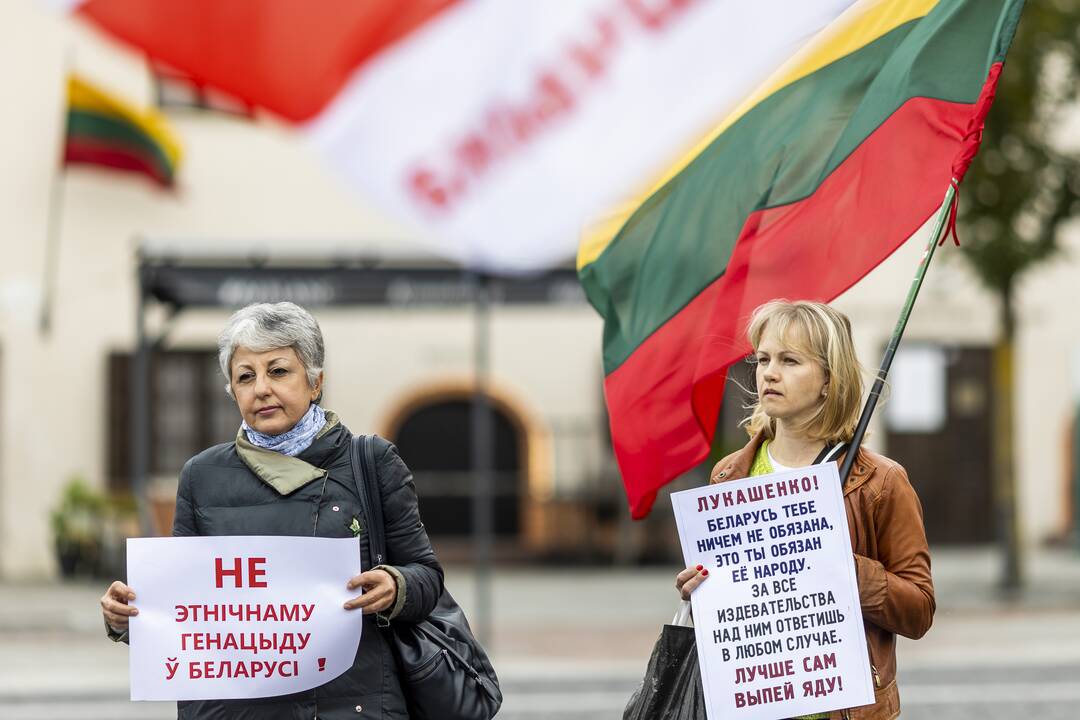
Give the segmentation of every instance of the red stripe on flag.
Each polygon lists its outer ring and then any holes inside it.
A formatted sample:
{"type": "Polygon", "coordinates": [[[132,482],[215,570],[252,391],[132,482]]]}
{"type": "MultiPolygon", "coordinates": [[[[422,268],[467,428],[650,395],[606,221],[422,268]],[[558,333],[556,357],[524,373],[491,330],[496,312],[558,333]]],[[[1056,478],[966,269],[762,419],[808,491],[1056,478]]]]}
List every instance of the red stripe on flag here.
{"type": "Polygon", "coordinates": [[[131,150],[104,143],[100,143],[79,139],[75,139],[68,142],[65,148],[64,164],[92,164],[121,170],[138,172],[148,176],[163,187],[171,187],[172,179],[162,174],[161,168],[146,158],[131,150]]]}
{"type": "MultiPolygon", "coordinates": [[[[605,397],[611,424],[612,442],[626,488],[632,516],[636,519],[644,518],[652,507],[658,488],[703,460],[708,454],[713,430],[704,433],[692,409],[692,387],[696,362],[702,344],[703,320],[724,296],[722,278],[708,287],[654,333],[618,368],[605,378],[605,397]]],[[[733,347],[724,357],[737,357],[740,353],[733,347]]],[[[715,415],[710,428],[715,428],[715,415]]]]}
{"type": "Polygon", "coordinates": [[[919,98],[908,101],[844,161],[819,187],[813,195],[797,203],[753,213],[745,224],[724,274],[659,329],[605,380],[613,443],[626,486],[632,515],[639,519],[649,512],[659,487],[707,457],[719,413],[727,366],[748,352],[744,327],[754,307],[778,297],[827,301],[841,294],[887,257],[939,208],[950,180],[951,163],[965,135],[974,105],[919,98]]]}
{"type": "Polygon", "coordinates": [[[265,107],[297,123],[314,117],[340,91],[355,69],[460,0],[261,0],[252,3],[245,0],[89,0],[77,10],[117,37],[144,50],[151,57],[190,75],[196,83],[215,87],[256,106],[265,107]]]}

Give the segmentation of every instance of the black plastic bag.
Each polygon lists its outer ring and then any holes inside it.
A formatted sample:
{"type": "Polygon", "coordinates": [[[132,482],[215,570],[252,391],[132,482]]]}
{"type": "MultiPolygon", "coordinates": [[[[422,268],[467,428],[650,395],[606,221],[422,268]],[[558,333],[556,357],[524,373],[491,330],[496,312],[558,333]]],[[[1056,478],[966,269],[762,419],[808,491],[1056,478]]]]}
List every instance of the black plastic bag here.
{"type": "Polygon", "coordinates": [[[705,702],[696,649],[695,632],[693,628],[680,625],[665,625],[653,649],[642,685],[632,695],[624,711],[623,720],[706,720],[705,702]]]}

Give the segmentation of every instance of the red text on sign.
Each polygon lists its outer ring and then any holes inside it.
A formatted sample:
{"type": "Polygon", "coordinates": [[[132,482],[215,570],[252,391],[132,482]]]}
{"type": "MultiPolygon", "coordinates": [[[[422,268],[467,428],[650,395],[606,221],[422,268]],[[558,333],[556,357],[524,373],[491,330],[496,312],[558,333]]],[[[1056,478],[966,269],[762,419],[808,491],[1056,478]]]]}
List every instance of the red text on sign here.
{"type": "MultiPolygon", "coordinates": [[[[215,587],[221,589],[226,576],[232,577],[235,587],[239,588],[244,587],[242,570],[244,558],[232,558],[232,569],[224,567],[223,558],[215,558],[215,587]]],[[[267,588],[267,582],[259,578],[265,578],[266,574],[264,567],[266,563],[266,557],[247,557],[247,586],[253,588],[267,588]]]]}

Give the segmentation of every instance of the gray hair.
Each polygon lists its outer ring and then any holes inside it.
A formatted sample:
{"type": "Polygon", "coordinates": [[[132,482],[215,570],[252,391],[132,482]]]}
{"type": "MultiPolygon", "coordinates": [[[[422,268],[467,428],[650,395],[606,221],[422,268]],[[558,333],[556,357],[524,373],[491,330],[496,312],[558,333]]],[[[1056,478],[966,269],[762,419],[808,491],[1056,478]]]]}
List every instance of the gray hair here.
{"type": "Polygon", "coordinates": [[[320,327],[312,315],[305,309],[291,302],[250,304],[233,314],[218,338],[219,362],[221,370],[227,381],[225,389],[232,396],[230,363],[237,347],[244,347],[258,353],[285,347],[293,348],[305,370],[309,386],[314,388],[323,369],[324,357],[324,342],[320,327]]]}

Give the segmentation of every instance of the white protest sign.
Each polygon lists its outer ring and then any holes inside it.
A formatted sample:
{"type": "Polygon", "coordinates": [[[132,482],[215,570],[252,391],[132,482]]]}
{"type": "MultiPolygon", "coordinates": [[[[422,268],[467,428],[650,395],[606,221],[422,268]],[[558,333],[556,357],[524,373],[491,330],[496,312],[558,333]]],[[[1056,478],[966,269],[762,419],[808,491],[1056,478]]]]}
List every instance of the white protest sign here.
{"type": "Polygon", "coordinates": [[[269,697],[306,690],[330,681],[352,667],[361,633],[361,611],[345,611],[343,603],[360,592],[346,589],[347,580],[360,572],[359,544],[355,538],[336,539],[305,537],[217,536],[212,537],[142,538],[127,540],[128,583],[137,595],[134,603],[140,613],[129,622],[131,700],[177,700],[269,697]]]}
{"type": "Polygon", "coordinates": [[[829,463],[693,489],[671,494],[686,565],[705,565],[711,575],[690,595],[708,719],[769,720],[872,704],[874,695],[846,514],[836,464],[829,463]]]}

